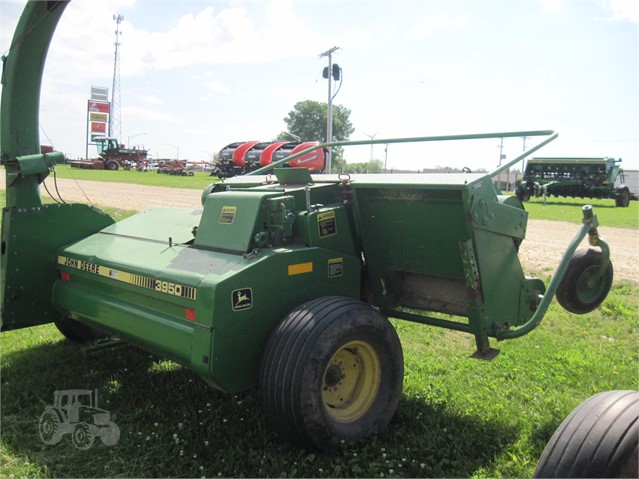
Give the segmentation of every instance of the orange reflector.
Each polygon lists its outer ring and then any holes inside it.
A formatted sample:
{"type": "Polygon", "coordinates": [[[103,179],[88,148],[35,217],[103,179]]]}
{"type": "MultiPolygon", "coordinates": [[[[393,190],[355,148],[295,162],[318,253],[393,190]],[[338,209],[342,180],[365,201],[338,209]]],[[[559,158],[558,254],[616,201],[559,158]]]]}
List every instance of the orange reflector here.
{"type": "Polygon", "coordinates": [[[62,281],[69,281],[71,280],[71,276],[69,272],[63,271],[61,271],[60,276],[62,281]]]}
{"type": "Polygon", "coordinates": [[[294,264],[288,266],[288,275],[296,275],[300,274],[309,273],[313,271],[313,264],[311,261],[306,263],[294,264]]]}
{"type": "Polygon", "coordinates": [[[186,319],[190,321],[194,321],[196,319],[196,315],[195,310],[191,309],[186,309],[185,315],[186,319]]]}

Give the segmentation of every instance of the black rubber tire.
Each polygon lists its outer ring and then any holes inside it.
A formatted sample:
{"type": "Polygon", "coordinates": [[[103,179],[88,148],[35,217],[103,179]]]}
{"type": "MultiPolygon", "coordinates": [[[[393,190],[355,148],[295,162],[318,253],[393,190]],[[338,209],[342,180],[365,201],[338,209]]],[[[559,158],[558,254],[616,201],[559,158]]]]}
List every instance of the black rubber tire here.
{"type": "Polygon", "coordinates": [[[587,288],[586,283],[588,277],[597,272],[601,263],[603,254],[599,251],[587,247],[576,251],[570,261],[565,274],[556,290],[556,298],[562,307],[575,314],[584,314],[592,311],[598,307],[606,297],[612,285],[614,273],[612,264],[609,258],[607,268],[602,277],[598,279],[592,288],[587,288]]]}
{"type": "Polygon", "coordinates": [[[269,421],[281,437],[296,445],[314,449],[329,449],[335,447],[342,441],[360,441],[385,428],[392,418],[397,408],[403,385],[403,354],[396,330],[382,314],[367,304],[351,298],[339,297],[323,297],[308,302],[292,310],[274,330],[266,345],[259,376],[260,399],[269,421]],[[360,385],[344,395],[354,394],[351,404],[356,412],[356,418],[336,419],[336,415],[349,411],[350,396],[344,404],[330,405],[325,398],[327,394],[342,394],[333,392],[352,377],[360,385]],[[356,372],[340,373],[336,358],[343,354],[347,356],[346,367],[364,365],[356,372]],[[327,391],[330,370],[337,367],[340,383],[327,391]],[[378,382],[371,388],[365,387],[369,377],[362,370],[377,373],[378,382]],[[364,356],[371,351],[378,361],[369,368],[364,356]],[[360,410],[355,405],[363,395],[368,396],[360,410]],[[361,346],[353,347],[354,342],[361,346]]]}
{"type": "Polygon", "coordinates": [[[95,341],[108,336],[103,333],[75,320],[66,317],[53,321],[58,330],[68,339],[72,341],[81,343],[95,341]]]}
{"type": "Polygon", "coordinates": [[[529,201],[530,197],[530,193],[528,191],[525,187],[518,187],[516,190],[515,194],[518,199],[523,203],[529,201]]]}
{"type": "Polygon", "coordinates": [[[561,424],[549,441],[539,461],[533,476],[537,478],[591,478],[638,477],[639,470],[637,461],[639,428],[639,391],[606,391],[591,397],[578,406],[561,424]]]}
{"type": "Polygon", "coordinates": [[[117,162],[113,160],[108,160],[110,161],[107,161],[105,166],[107,170],[113,171],[118,170],[119,166],[117,162]]]}
{"type": "Polygon", "coordinates": [[[623,187],[618,190],[617,195],[615,199],[615,203],[617,207],[628,207],[630,202],[630,193],[628,188],[627,187],[623,187]]]}

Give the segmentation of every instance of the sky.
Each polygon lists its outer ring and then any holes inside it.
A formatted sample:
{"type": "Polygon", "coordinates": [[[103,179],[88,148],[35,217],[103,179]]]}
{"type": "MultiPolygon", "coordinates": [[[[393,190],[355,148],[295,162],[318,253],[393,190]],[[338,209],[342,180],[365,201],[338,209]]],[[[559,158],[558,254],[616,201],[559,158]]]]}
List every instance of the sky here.
{"type": "MultiPolygon", "coordinates": [[[[319,54],[338,46],[332,60],[342,68],[342,84],[333,101],[351,110],[352,140],[531,130],[558,130],[559,138],[539,151],[535,156],[622,157],[625,170],[639,170],[639,67],[638,48],[639,2],[635,0],[435,1],[293,1],[289,0],[221,1],[75,0],[66,8],[53,39],[45,69],[40,109],[41,143],[50,144],[71,158],[85,157],[87,105],[91,86],[113,86],[115,14],[123,15],[120,52],[121,143],[146,146],[153,157],[205,161],[230,142],[249,140],[269,141],[287,128],[283,119],[299,100],[328,101],[328,81],[321,76],[328,59],[319,54]]],[[[444,166],[493,169],[500,162],[500,150],[510,160],[523,152],[523,138],[505,139],[502,151],[498,139],[415,146],[399,145],[347,148],[344,156],[349,163],[380,159],[390,168],[415,170],[444,166]]],[[[0,0],[0,53],[6,54],[24,2],[0,0]]],[[[529,138],[526,146],[534,145],[539,139],[529,138]]]]}

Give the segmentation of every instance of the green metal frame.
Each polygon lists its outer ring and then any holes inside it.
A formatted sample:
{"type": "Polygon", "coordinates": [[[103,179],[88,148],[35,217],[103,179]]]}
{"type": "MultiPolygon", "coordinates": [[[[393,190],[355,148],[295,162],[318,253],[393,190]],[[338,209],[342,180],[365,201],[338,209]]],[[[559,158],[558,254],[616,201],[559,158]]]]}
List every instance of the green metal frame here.
{"type": "Polygon", "coordinates": [[[2,92],[0,107],[0,162],[6,169],[6,205],[2,213],[0,285],[1,330],[4,330],[52,322],[60,315],[51,305],[51,291],[56,280],[55,261],[58,248],[91,234],[114,222],[109,216],[91,206],[61,204],[43,205],[40,188],[55,164],[63,161],[63,154],[58,152],[41,155],[39,139],[39,107],[42,78],[46,56],[53,33],[67,3],[63,1],[30,1],[26,5],[18,24],[7,56],[3,57],[2,92]],[[38,229],[34,232],[34,224],[38,224],[38,229]]]}

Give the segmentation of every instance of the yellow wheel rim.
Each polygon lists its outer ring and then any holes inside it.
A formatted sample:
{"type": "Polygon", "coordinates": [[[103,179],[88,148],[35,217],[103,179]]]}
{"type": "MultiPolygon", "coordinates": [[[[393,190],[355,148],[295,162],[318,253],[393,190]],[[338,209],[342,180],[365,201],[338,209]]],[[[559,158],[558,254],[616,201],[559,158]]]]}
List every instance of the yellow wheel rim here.
{"type": "Polygon", "coordinates": [[[324,374],[322,396],[326,411],[335,421],[343,423],[351,423],[362,417],[369,409],[378,393],[381,376],[380,362],[377,354],[371,345],[363,341],[356,340],[345,344],[331,357],[324,374]]]}

